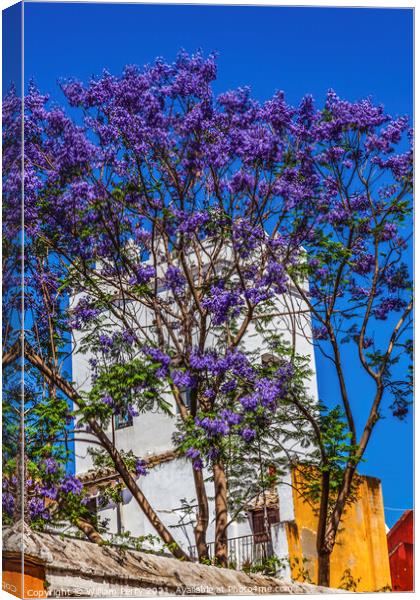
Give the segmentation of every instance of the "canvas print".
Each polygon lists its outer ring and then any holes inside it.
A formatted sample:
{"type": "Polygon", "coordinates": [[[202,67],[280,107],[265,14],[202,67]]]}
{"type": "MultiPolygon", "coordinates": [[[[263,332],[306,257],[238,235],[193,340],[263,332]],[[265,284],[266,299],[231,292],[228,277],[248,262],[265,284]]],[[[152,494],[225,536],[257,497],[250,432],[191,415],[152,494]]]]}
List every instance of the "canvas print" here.
{"type": "Polygon", "coordinates": [[[412,422],[413,274],[413,9],[214,5],[30,2],[13,4],[3,14],[3,591],[24,598],[296,594],[413,591],[413,426],[412,422]]]}

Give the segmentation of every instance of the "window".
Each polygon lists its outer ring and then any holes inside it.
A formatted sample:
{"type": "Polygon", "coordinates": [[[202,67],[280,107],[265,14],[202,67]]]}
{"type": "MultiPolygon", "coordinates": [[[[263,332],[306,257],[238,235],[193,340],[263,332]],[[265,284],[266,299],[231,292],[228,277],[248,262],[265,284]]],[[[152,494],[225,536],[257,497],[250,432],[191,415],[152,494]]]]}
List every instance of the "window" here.
{"type": "Polygon", "coordinates": [[[116,414],[115,417],[115,429],[121,429],[132,426],[133,424],[133,418],[130,414],[126,413],[122,413],[120,414],[116,414]]]}
{"type": "MultiPolygon", "coordinates": [[[[264,514],[264,510],[255,510],[251,512],[252,516],[252,526],[254,537],[254,543],[259,543],[268,542],[270,538],[270,534],[267,530],[266,525],[264,514]]],[[[280,522],[279,509],[275,507],[265,509],[267,510],[267,518],[269,526],[280,522]]]]}

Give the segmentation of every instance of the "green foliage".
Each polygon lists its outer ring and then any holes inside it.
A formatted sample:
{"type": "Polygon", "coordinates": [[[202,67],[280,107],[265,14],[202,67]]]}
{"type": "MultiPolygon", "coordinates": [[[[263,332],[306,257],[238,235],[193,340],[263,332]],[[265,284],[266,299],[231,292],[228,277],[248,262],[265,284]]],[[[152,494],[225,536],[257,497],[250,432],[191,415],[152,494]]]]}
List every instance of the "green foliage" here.
{"type": "MultiPolygon", "coordinates": [[[[330,409],[320,403],[318,416],[316,417],[321,435],[321,441],[323,452],[322,456],[320,442],[316,441],[313,451],[308,453],[300,462],[298,469],[302,479],[299,484],[299,491],[303,496],[314,508],[314,512],[318,515],[318,503],[321,497],[322,485],[322,474],[327,472],[329,489],[328,502],[328,514],[330,514],[333,508],[344,477],[345,468],[349,462],[355,459],[358,447],[351,443],[351,437],[343,411],[339,405],[330,409]]],[[[361,479],[356,476],[353,481],[351,492],[347,500],[347,506],[355,501],[357,496],[357,489],[361,479]]]]}
{"type": "Polygon", "coordinates": [[[301,558],[297,557],[290,557],[289,561],[291,568],[295,571],[296,575],[295,579],[300,581],[314,585],[316,584],[311,575],[308,568],[308,563],[310,562],[306,557],[301,558]]]}
{"type": "Polygon", "coordinates": [[[94,417],[106,427],[116,410],[124,413],[128,406],[136,407],[141,413],[156,408],[168,415],[172,415],[171,405],[165,398],[163,394],[163,384],[162,379],[155,375],[160,365],[144,359],[133,358],[124,362],[103,366],[95,378],[91,389],[87,396],[85,401],[78,413],[80,422],[86,422],[90,417],[94,417]],[[112,403],[105,403],[103,398],[108,396],[112,399],[112,403]]]}
{"type": "Polygon", "coordinates": [[[163,553],[165,548],[159,537],[151,534],[140,536],[133,536],[128,530],[117,534],[110,534],[104,542],[104,546],[116,546],[121,552],[125,552],[127,550],[134,550],[147,553],[154,552],[163,553]]]}
{"type": "MultiPolygon", "coordinates": [[[[106,451],[102,449],[95,447],[89,447],[88,451],[90,456],[92,457],[93,464],[95,468],[106,468],[115,469],[115,465],[112,459],[106,451]]],[[[126,451],[120,449],[119,453],[122,458],[127,469],[130,473],[135,473],[136,469],[136,463],[138,459],[134,454],[132,450],[126,451]]]]}
{"type": "Polygon", "coordinates": [[[281,559],[275,556],[271,556],[264,558],[257,562],[252,564],[250,563],[242,565],[242,570],[247,573],[258,573],[266,576],[270,576],[274,577],[278,572],[281,569],[286,565],[287,559],[281,559]]]}
{"type": "Polygon", "coordinates": [[[361,577],[356,578],[352,575],[350,567],[343,572],[338,588],[353,592],[357,592],[357,587],[361,580],[361,577]]]}

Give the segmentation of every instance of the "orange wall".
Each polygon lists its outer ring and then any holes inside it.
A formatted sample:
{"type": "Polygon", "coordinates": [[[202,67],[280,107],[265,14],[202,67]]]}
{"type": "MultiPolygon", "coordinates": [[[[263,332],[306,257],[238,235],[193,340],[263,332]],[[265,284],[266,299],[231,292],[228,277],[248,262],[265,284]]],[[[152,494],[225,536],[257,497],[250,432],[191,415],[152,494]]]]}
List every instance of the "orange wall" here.
{"type": "Polygon", "coordinates": [[[24,570],[26,570],[22,578],[22,569],[21,558],[19,555],[15,556],[8,556],[3,553],[2,589],[20,598],[47,598],[47,592],[44,584],[45,580],[45,570],[43,566],[25,560],[24,570]]]}
{"type": "MultiPolygon", "coordinates": [[[[345,572],[349,570],[352,578],[357,584],[356,591],[378,591],[391,585],[381,485],[378,479],[370,477],[361,477],[362,481],[357,491],[358,500],[348,507],[342,521],[337,537],[336,544],[331,557],[331,566],[330,583],[331,587],[343,587],[345,572]]],[[[295,521],[288,524],[288,540],[293,578],[300,581],[307,580],[317,583],[317,562],[316,541],[317,519],[313,509],[302,497],[298,490],[301,484],[301,476],[295,468],[292,475],[295,521]]]]}

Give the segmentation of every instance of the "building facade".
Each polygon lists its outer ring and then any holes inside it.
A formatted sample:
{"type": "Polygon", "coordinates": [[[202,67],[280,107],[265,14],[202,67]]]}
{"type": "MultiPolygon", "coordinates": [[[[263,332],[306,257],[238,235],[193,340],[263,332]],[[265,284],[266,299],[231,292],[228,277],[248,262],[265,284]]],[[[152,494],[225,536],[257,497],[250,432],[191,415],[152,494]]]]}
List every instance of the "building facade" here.
{"type": "Polygon", "coordinates": [[[392,584],[392,590],[396,592],[407,591],[414,591],[414,510],[406,510],[403,514],[390,530],[387,535],[392,584]]]}
{"type": "MultiPolygon", "coordinates": [[[[246,517],[240,520],[231,519],[228,529],[228,551],[230,564],[239,569],[274,555],[278,560],[277,572],[283,578],[316,583],[316,509],[310,508],[296,491],[298,472],[291,468],[277,479],[277,483],[263,494],[250,499],[245,508],[246,517]]],[[[157,411],[150,411],[131,418],[114,417],[107,433],[119,450],[130,451],[148,462],[148,476],[140,476],[137,483],[159,517],[172,534],[175,540],[193,559],[197,557],[194,536],[196,502],[194,481],[191,461],[177,453],[172,439],[176,430],[177,408],[174,398],[168,393],[168,400],[172,407],[172,415],[157,411]]],[[[338,543],[332,557],[331,582],[334,587],[357,585],[359,591],[376,591],[390,586],[390,578],[380,483],[365,477],[357,502],[352,505],[345,519],[345,527],[340,530],[338,543]]],[[[109,531],[115,534],[129,532],[132,537],[155,536],[154,529],[128,490],[124,488],[121,502],[95,507],[95,502],[104,487],[113,486],[119,483],[118,474],[111,468],[95,469],[89,452],[90,444],[86,441],[75,441],[76,475],[83,481],[90,494],[92,504],[100,517],[108,520],[109,531]]],[[[300,296],[291,284],[286,296],[277,298],[270,326],[295,348],[296,353],[308,357],[312,374],[307,383],[307,394],[317,400],[316,372],[310,319],[300,296]]],[[[82,336],[75,330],[73,339],[72,368],[74,382],[79,391],[88,391],[91,384],[90,355],[79,352],[82,336]]],[[[255,322],[251,322],[243,339],[246,349],[257,354],[263,361],[269,349],[255,322]]],[[[207,535],[210,558],[214,551],[214,491],[209,472],[203,472],[209,503],[210,520],[207,535]]],[[[153,315],[143,307],[131,305],[130,309],[141,324],[153,329],[153,315]]],[[[298,459],[311,450],[291,441],[284,440],[285,451],[298,459]]],[[[206,347],[217,346],[217,338],[209,334],[206,347]]],[[[229,261],[229,251],[223,259],[229,261]]]]}

